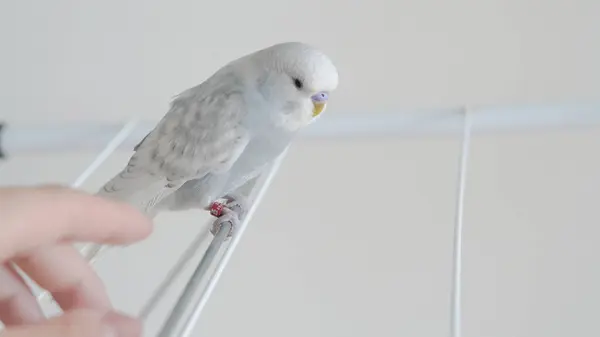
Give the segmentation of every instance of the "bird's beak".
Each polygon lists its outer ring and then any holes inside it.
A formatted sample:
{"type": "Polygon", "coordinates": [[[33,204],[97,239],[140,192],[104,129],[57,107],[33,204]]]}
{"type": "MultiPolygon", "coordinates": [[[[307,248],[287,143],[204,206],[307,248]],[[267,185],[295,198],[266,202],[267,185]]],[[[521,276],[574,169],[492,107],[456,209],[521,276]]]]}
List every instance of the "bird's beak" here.
{"type": "Polygon", "coordinates": [[[313,102],[314,106],[313,113],[313,117],[316,117],[324,111],[326,107],[326,103],[317,102],[313,102]]]}
{"type": "Polygon", "coordinates": [[[325,110],[327,101],[328,99],[328,94],[325,92],[321,92],[312,96],[311,98],[314,106],[313,111],[313,118],[318,116],[319,115],[325,110]]]}

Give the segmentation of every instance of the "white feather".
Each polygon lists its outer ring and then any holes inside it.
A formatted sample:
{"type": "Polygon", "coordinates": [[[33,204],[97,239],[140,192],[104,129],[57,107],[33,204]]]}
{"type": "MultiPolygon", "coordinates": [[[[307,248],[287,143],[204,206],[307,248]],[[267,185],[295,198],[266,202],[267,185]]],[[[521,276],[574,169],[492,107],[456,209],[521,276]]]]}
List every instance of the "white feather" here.
{"type": "Polygon", "coordinates": [[[101,188],[97,195],[124,201],[131,204],[152,217],[162,210],[178,210],[196,207],[203,208],[211,201],[239,188],[255,177],[287,147],[297,132],[313,120],[311,95],[321,91],[332,92],[338,85],[337,70],[327,56],[306,44],[292,42],[271,46],[235,60],[222,68],[200,85],[184,91],[174,99],[170,109],[156,127],[134,148],[135,152],[125,168],[101,188]],[[304,85],[300,88],[294,84],[296,79],[300,79],[304,85]]]}

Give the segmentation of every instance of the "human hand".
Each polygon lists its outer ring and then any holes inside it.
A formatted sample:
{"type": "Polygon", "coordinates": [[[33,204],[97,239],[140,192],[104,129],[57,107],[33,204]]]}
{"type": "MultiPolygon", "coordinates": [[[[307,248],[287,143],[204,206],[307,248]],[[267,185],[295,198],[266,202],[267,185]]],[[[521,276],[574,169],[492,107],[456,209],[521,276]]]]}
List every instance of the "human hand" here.
{"type": "Polygon", "coordinates": [[[0,337],[135,337],[142,336],[141,322],[114,311],[101,280],[77,250],[72,246],[72,242],[84,241],[105,244],[127,244],[146,238],[151,232],[151,221],[132,207],[66,188],[49,187],[0,188],[0,320],[7,328],[0,333],[0,337]],[[63,311],[63,315],[49,319],[45,318],[33,294],[15,270],[13,264],[17,266],[41,287],[49,291],[63,311]]]}

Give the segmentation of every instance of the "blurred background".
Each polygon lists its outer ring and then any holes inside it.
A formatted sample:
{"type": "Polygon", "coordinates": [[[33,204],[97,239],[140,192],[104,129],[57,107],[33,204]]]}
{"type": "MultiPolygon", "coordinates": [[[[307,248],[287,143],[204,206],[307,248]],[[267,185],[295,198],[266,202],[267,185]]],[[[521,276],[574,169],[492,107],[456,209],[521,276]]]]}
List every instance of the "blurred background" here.
{"type": "MultiPolygon", "coordinates": [[[[449,336],[453,234],[461,132],[413,133],[412,126],[384,131],[367,125],[401,125],[407,116],[433,116],[465,106],[511,122],[523,106],[541,123],[553,108],[562,107],[552,128],[507,127],[474,133],[471,144],[465,204],[462,321],[464,337],[600,336],[596,315],[600,308],[600,272],[599,255],[600,125],[582,120],[577,127],[560,127],[561,121],[578,114],[580,106],[600,103],[600,2],[592,0],[385,1],[276,1],[106,0],[101,2],[66,0],[0,1],[0,119],[16,129],[40,126],[58,131],[61,125],[116,125],[137,116],[152,124],[162,117],[175,94],[204,80],[225,63],[250,52],[283,41],[304,41],[318,47],[332,57],[340,73],[340,87],[332,96],[326,115],[293,145],[207,305],[197,327],[196,335],[220,337],[246,335],[275,336],[449,336]],[[338,134],[351,124],[364,126],[364,132],[338,134]]],[[[208,215],[192,211],[159,215],[152,237],[127,249],[110,251],[96,266],[118,308],[136,314],[197,231],[206,229],[208,215]]],[[[0,165],[0,184],[72,183],[97,155],[92,149],[14,153],[0,165]]],[[[132,153],[126,148],[113,154],[81,188],[93,192],[122,167],[132,153]]],[[[183,278],[147,322],[147,336],[155,334],[187,280],[183,278]]],[[[587,115],[600,122],[599,108],[587,115]]]]}

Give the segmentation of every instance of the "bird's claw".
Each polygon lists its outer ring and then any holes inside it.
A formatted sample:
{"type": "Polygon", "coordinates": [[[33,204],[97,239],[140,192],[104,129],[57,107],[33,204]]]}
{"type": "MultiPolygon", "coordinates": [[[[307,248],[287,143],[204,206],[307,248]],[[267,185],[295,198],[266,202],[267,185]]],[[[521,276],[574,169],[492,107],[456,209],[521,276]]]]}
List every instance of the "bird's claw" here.
{"type": "Polygon", "coordinates": [[[223,214],[214,221],[210,231],[215,237],[225,223],[230,222],[230,228],[226,238],[231,238],[236,228],[238,228],[240,221],[236,214],[232,212],[228,212],[223,214]]]}
{"type": "Polygon", "coordinates": [[[225,207],[228,208],[237,214],[239,219],[242,220],[245,216],[248,209],[248,205],[247,198],[239,194],[231,193],[224,196],[224,199],[227,200],[225,207]]]}
{"type": "Polygon", "coordinates": [[[238,226],[241,221],[246,214],[247,208],[247,202],[246,198],[240,195],[231,193],[222,198],[226,200],[225,204],[217,201],[213,202],[209,208],[211,215],[217,217],[210,231],[215,236],[225,222],[231,222],[231,228],[228,234],[228,238],[232,236],[234,231],[238,226]]]}

